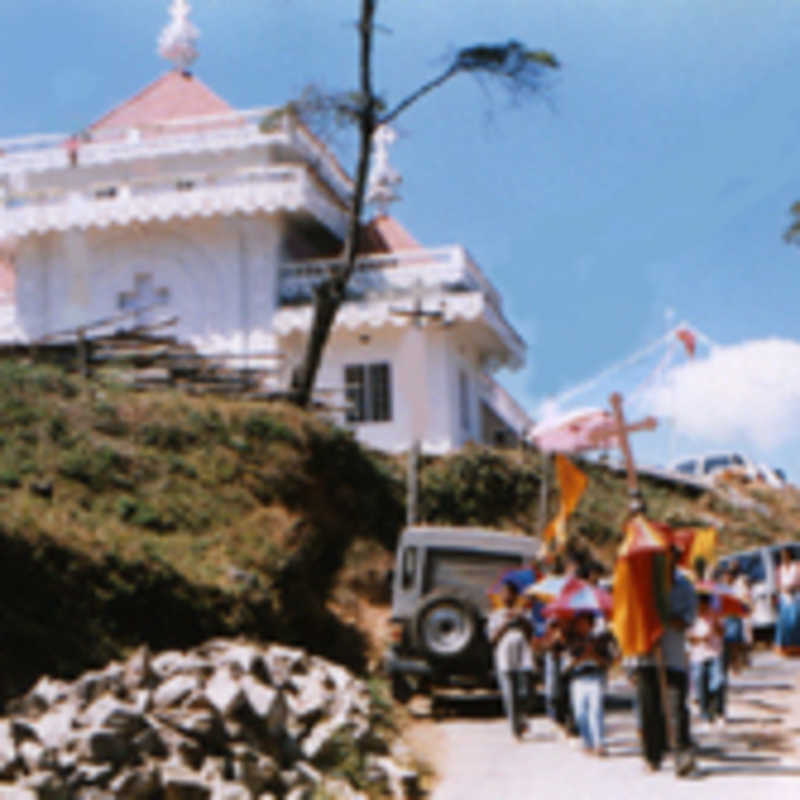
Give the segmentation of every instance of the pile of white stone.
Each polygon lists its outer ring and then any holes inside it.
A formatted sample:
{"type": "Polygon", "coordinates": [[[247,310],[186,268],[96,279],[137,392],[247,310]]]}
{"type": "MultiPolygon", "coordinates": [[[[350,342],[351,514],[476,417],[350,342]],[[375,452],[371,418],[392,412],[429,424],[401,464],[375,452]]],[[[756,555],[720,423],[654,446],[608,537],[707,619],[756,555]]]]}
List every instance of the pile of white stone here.
{"type": "Polygon", "coordinates": [[[397,751],[375,723],[369,687],[342,667],[298,649],[275,644],[262,646],[240,641],[216,639],[186,652],[166,651],[154,656],[142,648],[124,662],[115,662],[69,683],[44,677],[24,697],[10,704],[11,715],[0,720],[0,800],[65,800],[69,798],[139,800],[261,800],[319,798],[367,798],[348,778],[331,770],[346,747],[356,753],[362,777],[388,797],[407,798],[417,794],[417,774],[399,763],[397,751]]]}

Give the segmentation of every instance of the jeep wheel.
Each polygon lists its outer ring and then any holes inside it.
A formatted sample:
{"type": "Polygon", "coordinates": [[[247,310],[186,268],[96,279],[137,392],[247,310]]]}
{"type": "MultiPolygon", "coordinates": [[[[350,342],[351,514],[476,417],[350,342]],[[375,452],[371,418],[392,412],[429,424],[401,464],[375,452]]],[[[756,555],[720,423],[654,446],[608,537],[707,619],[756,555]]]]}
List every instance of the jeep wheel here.
{"type": "Polygon", "coordinates": [[[452,660],[465,656],[472,648],[478,636],[479,628],[477,611],[469,600],[451,591],[446,591],[432,594],[422,600],[415,614],[413,629],[419,646],[429,657],[440,660],[452,660]]]}

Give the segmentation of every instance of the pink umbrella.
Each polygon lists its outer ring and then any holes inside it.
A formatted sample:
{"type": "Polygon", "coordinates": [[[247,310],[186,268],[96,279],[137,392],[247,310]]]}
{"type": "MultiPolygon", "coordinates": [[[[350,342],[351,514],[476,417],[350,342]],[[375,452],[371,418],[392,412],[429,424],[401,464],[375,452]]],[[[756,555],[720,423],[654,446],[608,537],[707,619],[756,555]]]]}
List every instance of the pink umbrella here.
{"type": "Polygon", "coordinates": [[[699,581],[695,587],[698,594],[706,594],[711,596],[713,608],[719,613],[725,616],[746,616],[751,612],[748,604],[738,597],[733,588],[725,584],[716,583],[711,581],[699,581]]]}
{"type": "Polygon", "coordinates": [[[570,618],[582,613],[587,613],[609,617],[612,611],[612,597],[607,591],[582,580],[573,577],[564,587],[557,599],[546,605],[543,612],[545,617],[570,618]]]}
{"type": "Polygon", "coordinates": [[[535,426],[531,433],[532,440],[541,450],[551,452],[578,452],[596,449],[608,449],[616,446],[617,437],[602,434],[603,428],[613,426],[613,418],[610,412],[597,408],[584,408],[567,413],[545,421],[535,426]]]}

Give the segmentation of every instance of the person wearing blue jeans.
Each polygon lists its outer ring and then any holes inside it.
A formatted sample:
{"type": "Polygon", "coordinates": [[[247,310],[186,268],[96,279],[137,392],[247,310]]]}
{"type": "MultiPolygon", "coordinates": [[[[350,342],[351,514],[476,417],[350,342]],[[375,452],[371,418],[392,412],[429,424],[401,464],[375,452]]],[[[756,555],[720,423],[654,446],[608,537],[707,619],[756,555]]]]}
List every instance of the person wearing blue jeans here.
{"type": "Polygon", "coordinates": [[[725,714],[725,693],[726,683],[723,665],[723,624],[713,608],[711,596],[701,592],[698,596],[698,614],[692,626],[688,629],[687,636],[690,646],[689,651],[692,683],[698,702],[702,718],[709,723],[718,719],[723,723],[725,714]]]}
{"type": "Polygon", "coordinates": [[[573,717],[586,750],[597,755],[605,755],[604,714],[604,697],[605,675],[609,660],[609,655],[605,636],[593,634],[594,619],[592,614],[579,614],[573,622],[568,637],[570,655],[572,659],[572,667],[570,673],[570,698],[573,717]]]}

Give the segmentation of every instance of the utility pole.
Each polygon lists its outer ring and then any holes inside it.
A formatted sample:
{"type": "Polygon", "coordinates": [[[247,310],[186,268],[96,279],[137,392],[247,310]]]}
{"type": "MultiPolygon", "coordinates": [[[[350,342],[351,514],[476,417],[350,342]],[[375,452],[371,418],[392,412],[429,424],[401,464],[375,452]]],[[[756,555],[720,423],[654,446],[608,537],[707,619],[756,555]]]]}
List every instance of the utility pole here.
{"type": "MultiPolygon", "coordinates": [[[[418,510],[419,506],[419,464],[421,449],[421,437],[423,433],[416,413],[412,413],[412,439],[408,452],[407,470],[406,521],[407,526],[415,525],[419,520],[418,510]]],[[[441,320],[444,315],[443,310],[423,310],[421,294],[418,290],[412,309],[391,308],[391,313],[400,316],[411,318],[414,335],[418,339],[417,343],[422,345],[422,351],[424,354],[424,342],[422,338],[422,330],[428,320],[441,320]]]]}

